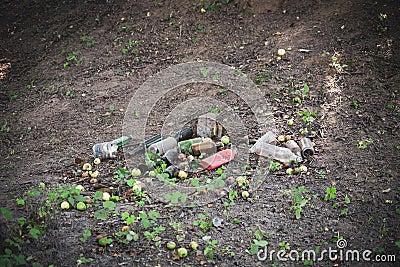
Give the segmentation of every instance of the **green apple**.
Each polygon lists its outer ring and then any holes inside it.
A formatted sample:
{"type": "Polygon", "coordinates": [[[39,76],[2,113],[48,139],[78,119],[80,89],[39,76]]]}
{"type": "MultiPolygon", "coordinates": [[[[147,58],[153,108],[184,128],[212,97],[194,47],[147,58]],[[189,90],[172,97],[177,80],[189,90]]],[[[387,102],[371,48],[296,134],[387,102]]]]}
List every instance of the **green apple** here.
{"type": "Polygon", "coordinates": [[[76,206],[76,209],[82,211],[86,210],[86,206],[85,203],[81,202],[78,202],[76,206]]]}
{"type": "Polygon", "coordinates": [[[284,56],[286,53],[285,49],[278,49],[278,55],[280,56],[284,56]]]}
{"type": "Polygon", "coordinates": [[[194,250],[197,250],[198,246],[198,243],[195,241],[191,241],[190,244],[190,248],[194,250]]]}
{"type": "Polygon", "coordinates": [[[178,256],[181,258],[187,257],[188,253],[187,249],[182,247],[183,248],[179,248],[178,251],[178,256]]]}
{"type": "Polygon", "coordinates": [[[229,144],[230,142],[230,138],[227,136],[222,136],[220,141],[224,144],[229,144]]]}
{"type": "Polygon", "coordinates": [[[64,200],[61,204],[61,209],[65,209],[66,210],[70,208],[70,206],[69,202],[65,201],[64,200]]]}
{"type": "Polygon", "coordinates": [[[167,248],[171,250],[175,249],[176,247],[176,243],[173,241],[169,241],[167,244],[167,248]]]}

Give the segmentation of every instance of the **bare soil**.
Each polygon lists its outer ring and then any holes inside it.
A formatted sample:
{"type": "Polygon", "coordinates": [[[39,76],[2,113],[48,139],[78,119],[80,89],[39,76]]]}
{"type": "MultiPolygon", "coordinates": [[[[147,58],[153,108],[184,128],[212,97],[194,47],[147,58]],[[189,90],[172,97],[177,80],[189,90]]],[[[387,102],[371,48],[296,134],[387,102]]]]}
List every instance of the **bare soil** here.
{"type": "MultiPolygon", "coordinates": [[[[400,66],[400,3],[394,0],[374,1],[312,1],[148,1],[3,1],[0,5],[1,36],[0,69],[0,137],[0,177],[1,199],[0,254],[4,261],[7,247],[15,255],[24,254],[27,266],[124,266],[302,266],[308,264],[315,266],[399,266],[394,262],[375,262],[335,260],[326,257],[321,261],[282,261],[274,253],[274,259],[263,261],[248,252],[258,229],[262,230],[269,249],[277,251],[287,243],[285,259],[289,259],[289,251],[338,249],[335,237],[339,234],[347,243],[343,250],[373,251],[369,257],[394,255],[399,262],[400,222],[399,186],[400,66]],[[128,188],[115,181],[114,173],[127,165],[124,155],[119,152],[117,158],[104,161],[96,167],[100,172],[98,185],[81,178],[80,170],[83,162],[93,162],[92,146],[97,143],[113,140],[121,135],[125,112],[134,93],[145,81],[159,72],[175,64],[198,61],[224,63],[239,70],[256,83],[267,105],[271,107],[277,133],[297,139],[308,135],[315,144],[315,155],[304,160],[307,172],[287,175],[285,166],[266,175],[264,182],[245,199],[240,197],[241,188],[233,187],[240,195],[234,199],[234,205],[227,207],[229,193],[209,205],[191,207],[170,206],[150,195],[144,206],[138,207],[134,198],[116,203],[118,211],[155,211],[161,213],[157,223],[166,229],[154,240],[148,240],[139,221],[132,225],[140,238],[127,244],[119,243],[116,234],[125,223],[118,215],[100,221],[93,214],[103,207],[95,205],[83,212],[75,210],[61,211],[57,199],[46,215],[40,214],[40,208],[46,206],[47,194],[28,197],[23,205],[18,205],[16,199],[21,199],[43,182],[47,191],[61,186],[81,184],[86,188],[85,195],[92,196],[100,188],[120,188],[113,195],[126,196],[128,188]],[[187,248],[192,239],[200,243],[198,252],[190,250],[187,258],[176,259],[175,252],[167,249],[166,244],[170,239],[187,248]],[[302,195],[308,200],[298,220],[292,208],[295,204],[291,191],[302,186],[308,191],[302,195]],[[224,220],[220,227],[213,226],[207,233],[193,224],[200,214],[208,214],[207,221],[217,216],[224,220]],[[102,233],[113,239],[113,244],[101,247],[94,238],[102,233]],[[315,121],[307,124],[297,112],[316,111],[315,121]],[[217,240],[213,259],[203,251],[209,244],[206,239],[217,240]],[[336,188],[336,198],[325,201],[326,188],[336,188]],[[30,230],[43,225],[43,230],[36,240],[30,230]],[[19,236],[21,249],[7,241],[19,236]],[[85,241],[80,240],[86,229],[93,234],[85,241]],[[298,93],[307,84],[310,91],[303,97],[298,93]],[[19,227],[17,220],[26,217],[28,224],[19,227]],[[287,53],[279,59],[277,52],[281,47],[287,53]],[[12,211],[12,218],[6,218],[5,210],[12,211]],[[79,259],[93,259],[87,263],[78,263],[79,259]],[[185,234],[184,240],[177,240],[175,236],[185,234]],[[291,119],[295,120],[292,126],[286,122],[291,119]]],[[[162,97],[146,129],[148,135],[158,133],[167,113],[181,102],[196,96],[212,96],[235,106],[235,96],[218,91],[190,85],[162,97]]],[[[240,115],[249,118],[247,126],[249,141],[258,138],[263,132],[244,110],[240,115]]],[[[266,160],[252,156],[250,164],[270,164],[266,160]]]]}

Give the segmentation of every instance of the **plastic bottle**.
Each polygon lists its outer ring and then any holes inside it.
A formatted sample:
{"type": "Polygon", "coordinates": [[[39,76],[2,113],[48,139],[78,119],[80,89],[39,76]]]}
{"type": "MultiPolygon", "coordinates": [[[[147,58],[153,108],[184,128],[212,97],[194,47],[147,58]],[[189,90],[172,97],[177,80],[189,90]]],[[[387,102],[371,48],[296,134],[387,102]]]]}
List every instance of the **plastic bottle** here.
{"type": "Polygon", "coordinates": [[[274,159],[279,161],[283,163],[287,163],[292,161],[301,162],[302,158],[294,154],[290,149],[281,147],[261,142],[258,142],[256,147],[255,148],[255,153],[261,156],[274,159]]]}
{"type": "Polygon", "coordinates": [[[257,140],[257,141],[250,149],[250,153],[255,153],[256,146],[260,143],[266,143],[274,145],[276,145],[276,139],[277,137],[275,133],[271,131],[269,131],[267,132],[257,140]]]}
{"type": "Polygon", "coordinates": [[[288,140],[285,144],[285,146],[291,150],[295,155],[300,156],[301,156],[301,149],[297,143],[293,140],[288,140]]]}
{"type": "Polygon", "coordinates": [[[175,138],[173,137],[169,137],[167,138],[162,140],[149,146],[149,148],[150,152],[154,153],[158,153],[160,156],[164,155],[165,152],[176,147],[177,147],[177,142],[175,138]]]}
{"type": "Polygon", "coordinates": [[[111,142],[106,142],[102,143],[99,143],[94,145],[93,148],[93,153],[94,157],[103,159],[110,158],[114,158],[116,157],[115,153],[118,149],[118,145],[111,142]]]}
{"type": "Polygon", "coordinates": [[[258,141],[267,143],[275,145],[276,143],[276,139],[277,137],[275,133],[271,131],[266,132],[263,136],[262,135],[258,141]]]}
{"type": "Polygon", "coordinates": [[[163,155],[163,159],[165,159],[169,165],[175,165],[179,164],[180,161],[178,157],[178,149],[176,148],[174,148],[169,150],[163,155]]]}

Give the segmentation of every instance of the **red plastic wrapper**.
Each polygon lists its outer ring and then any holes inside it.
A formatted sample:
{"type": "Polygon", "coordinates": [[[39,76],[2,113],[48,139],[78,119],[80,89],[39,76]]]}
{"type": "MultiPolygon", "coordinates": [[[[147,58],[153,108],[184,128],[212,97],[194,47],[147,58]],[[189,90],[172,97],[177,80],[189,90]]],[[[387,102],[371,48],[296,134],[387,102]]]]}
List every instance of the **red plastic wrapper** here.
{"type": "Polygon", "coordinates": [[[235,154],[232,149],[227,149],[219,152],[211,156],[206,158],[201,161],[202,166],[206,169],[211,170],[215,169],[229,162],[234,159],[235,155],[235,154]]]}

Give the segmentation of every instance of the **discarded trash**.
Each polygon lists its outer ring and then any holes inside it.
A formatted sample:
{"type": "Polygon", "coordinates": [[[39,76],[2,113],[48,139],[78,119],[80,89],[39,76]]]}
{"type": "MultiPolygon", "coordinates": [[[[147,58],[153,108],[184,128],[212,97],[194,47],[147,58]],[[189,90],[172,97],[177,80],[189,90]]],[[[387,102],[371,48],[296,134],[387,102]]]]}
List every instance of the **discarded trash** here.
{"type": "Polygon", "coordinates": [[[151,145],[156,143],[162,140],[162,136],[161,134],[157,134],[157,135],[151,137],[144,141],[145,147],[147,148],[151,145]]]}
{"type": "Polygon", "coordinates": [[[175,136],[175,137],[177,141],[181,141],[189,139],[192,137],[193,133],[192,129],[188,127],[185,127],[181,129],[175,136]]]}
{"type": "Polygon", "coordinates": [[[216,114],[212,113],[209,113],[199,116],[197,124],[197,135],[201,137],[211,137],[211,136],[213,133],[214,128],[216,125],[216,114]]]}
{"type": "Polygon", "coordinates": [[[276,146],[262,142],[257,142],[255,145],[255,153],[261,156],[274,159],[279,161],[283,163],[287,163],[292,161],[301,162],[302,158],[294,154],[290,149],[276,146]]]}
{"type": "Polygon", "coordinates": [[[178,145],[179,149],[181,153],[192,153],[192,145],[198,143],[202,142],[204,140],[200,137],[196,138],[195,138],[179,142],[178,145]]]}
{"type": "Polygon", "coordinates": [[[221,226],[221,225],[223,221],[223,219],[222,219],[217,216],[212,219],[213,226],[217,227],[221,226]]]}
{"type": "Polygon", "coordinates": [[[299,143],[300,149],[301,147],[302,155],[305,157],[309,157],[313,155],[314,155],[314,148],[313,148],[311,140],[309,138],[303,137],[305,138],[300,139],[299,143]]]}
{"type": "Polygon", "coordinates": [[[153,153],[157,153],[161,156],[165,154],[164,153],[173,148],[177,147],[177,140],[173,137],[169,137],[167,138],[162,140],[149,146],[149,148],[147,148],[153,153]]]}
{"type": "Polygon", "coordinates": [[[172,178],[177,176],[179,171],[177,167],[173,165],[172,165],[168,167],[167,167],[163,172],[167,174],[168,174],[169,178],[172,178]]]}
{"type": "Polygon", "coordinates": [[[115,144],[119,147],[121,147],[125,144],[129,142],[133,137],[131,136],[123,136],[119,138],[112,141],[110,142],[114,144],[115,144]]]}
{"type": "Polygon", "coordinates": [[[235,155],[234,151],[231,149],[226,149],[216,153],[216,154],[202,160],[201,163],[203,167],[209,170],[212,170],[221,166],[225,164],[234,159],[235,155]]]}
{"type": "Polygon", "coordinates": [[[221,139],[226,133],[226,131],[222,125],[216,125],[213,129],[213,136],[219,138],[217,139],[221,139]]]}
{"type": "Polygon", "coordinates": [[[113,158],[116,156],[115,154],[118,149],[118,147],[121,147],[132,139],[132,136],[123,136],[110,142],[99,143],[94,145],[93,148],[93,153],[94,157],[102,159],[109,158],[113,158]]]}
{"type": "Polygon", "coordinates": [[[213,141],[207,140],[209,141],[204,141],[200,143],[196,143],[192,145],[192,154],[196,156],[203,154],[209,155],[214,154],[217,152],[217,148],[215,143],[213,141]]]}
{"type": "Polygon", "coordinates": [[[296,155],[301,157],[301,149],[297,143],[293,140],[290,140],[286,142],[285,145],[288,148],[296,155]]]}
{"type": "Polygon", "coordinates": [[[178,157],[178,148],[173,148],[169,150],[164,154],[163,159],[165,159],[169,165],[177,165],[180,161],[178,157]]]}
{"type": "Polygon", "coordinates": [[[104,159],[109,158],[113,158],[117,156],[115,154],[118,149],[118,145],[111,142],[105,142],[103,143],[99,143],[94,145],[93,148],[93,153],[94,157],[104,159]]]}
{"type": "Polygon", "coordinates": [[[256,147],[258,144],[259,143],[266,143],[274,145],[276,145],[276,139],[277,137],[275,133],[271,131],[269,131],[267,132],[257,140],[257,141],[250,149],[250,153],[255,153],[256,151],[256,147]]]}

